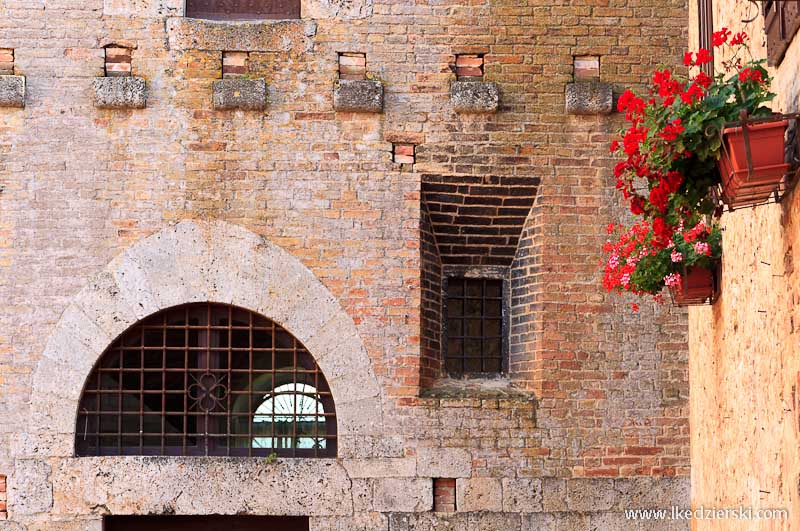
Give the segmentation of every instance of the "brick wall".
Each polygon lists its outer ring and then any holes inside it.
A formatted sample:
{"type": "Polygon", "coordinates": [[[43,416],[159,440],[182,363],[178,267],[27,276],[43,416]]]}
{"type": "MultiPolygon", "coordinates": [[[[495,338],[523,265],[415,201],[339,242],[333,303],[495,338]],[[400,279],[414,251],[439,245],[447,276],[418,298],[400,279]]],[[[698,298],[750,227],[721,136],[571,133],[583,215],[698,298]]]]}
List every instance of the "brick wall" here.
{"type": "Polygon", "coordinates": [[[421,299],[420,322],[421,329],[420,334],[420,385],[428,386],[441,375],[442,367],[442,352],[441,335],[443,319],[442,308],[442,264],[437,243],[426,204],[421,205],[420,240],[420,278],[421,299]]]}
{"type": "Polygon", "coordinates": [[[331,291],[356,324],[383,388],[385,431],[369,452],[415,452],[421,448],[460,448],[468,453],[472,476],[492,479],[495,500],[504,480],[601,475],[629,476],[687,474],[688,446],[680,437],[669,440],[664,424],[681,430],[686,421],[686,378],[681,316],[645,308],[639,316],[601,290],[597,265],[604,227],[615,207],[607,145],[620,117],[576,117],[564,115],[564,87],[572,81],[574,56],[600,55],[601,79],[620,89],[643,82],[655,64],[680,62],[685,36],[684,0],[663,1],[657,18],[651,1],[629,0],[623,8],[592,1],[549,6],[532,0],[434,3],[375,0],[360,19],[328,18],[266,24],[254,39],[233,38],[214,46],[201,45],[231,33],[179,18],[181,2],[116,0],[102,5],[82,0],[66,6],[48,3],[46,10],[17,2],[0,5],[0,23],[0,48],[14,49],[14,71],[26,75],[29,92],[26,109],[0,109],[0,292],[5,303],[0,310],[0,467],[11,468],[24,435],[33,373],[55,322],[89,279],[134,242],[181,218],[219,219],[238,224],[273,241],[301,260],[331,291]],[[434,335],[424,336],[420,308],[436,307],[433,291],[423,289],[430,238],[420,209],[421,197],[436,182],[464,188],[462,209],[477,200],[480,223],[452,219],[462,232],[439,250],[463,264],[516,263],[534,298],[518,292],[518,307],[527,307],[516,325],[527,334],[513,354],[518,384],[534,392],[519,398],[509,386],[486,398],[481,386],[460,388],[449,398],[420,397],[435,371],[434,335]],[[92,81],[106,69],[103,45],[132,47],[132,70],[148,82],[147,109],[114,111],[94,109],[90,96],[92,81]],[[223,77],[224,51],[248,51],[249,77],[267,79],[270,106],[266,113],[211,110],[211,84],[223,77]],[[384,114],[334,113],[331,93],[344,52],[364,53],[371,73],[385,85],[384,114]],[[483,79],[498,83],[502,96],[497,115],[455,115],[448,100],[457,55],[483,55],[483,79]],[[414,145],[415,164],[393,162],[393,144],[414,145]],[[526,207],[547,189],[540,215],[527,218],[526,207]],[[514,209],[508,225],[491,224],[504,208],[514,209]],[[512,226],[514,233],[480,235],[472,228],[493,231],[512,226]],[[498,184],[508,187],[497,193],[477,193],[498,184]]]}
{"type": "Polygon", "coordinates": [[[7,507],[7,479],[5,475],[0,475],[0,520],[4,520],[8,518],[7,507]]]}

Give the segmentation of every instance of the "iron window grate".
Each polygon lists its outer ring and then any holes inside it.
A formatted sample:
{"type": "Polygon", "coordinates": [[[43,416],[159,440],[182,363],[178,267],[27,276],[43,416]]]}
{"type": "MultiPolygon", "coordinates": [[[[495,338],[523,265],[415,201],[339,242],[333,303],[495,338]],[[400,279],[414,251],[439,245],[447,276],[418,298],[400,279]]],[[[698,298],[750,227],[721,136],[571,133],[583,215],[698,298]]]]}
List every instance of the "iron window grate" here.
{"type": "Polygon", "coordinates": [[[128,330],[106,350],[88,380],[79,406],[75,453],[82,455],[266,456],[273,453],[283,457],[330,457],[336,455],[336,423],[334,403],[327,381],[309,352],[287,331],[272,321],[252,312],[231,306],[209,303],[200,303],[173,308],[151,316],[128,330]]]}
{"type": "Polygon", "coordinates": [[[500,373],[503,369],[503,341],[504,335],[503,312],[503,281],[499,279],[463,278],[449,278],[447,282],[446,295],[446,331],[447,341],[445,353],[445,366],[448,373],[456,375],[484,373],[500,373]]]}

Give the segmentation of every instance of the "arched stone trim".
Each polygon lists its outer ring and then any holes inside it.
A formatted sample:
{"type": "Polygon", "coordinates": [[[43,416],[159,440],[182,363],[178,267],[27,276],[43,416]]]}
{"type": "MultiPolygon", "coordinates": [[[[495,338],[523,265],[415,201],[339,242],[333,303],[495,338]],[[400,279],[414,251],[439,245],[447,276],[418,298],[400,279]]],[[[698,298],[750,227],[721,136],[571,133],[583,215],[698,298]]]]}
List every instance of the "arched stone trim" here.
{"type": "Polygon", "coordinates": [[[106,269],[91,280],[64,312],[50,337],[33,377],[29,432],[18,445],[17,455],[72,455],[74,439],[77,407],[85,381],[99,357],[114,339],[139,320],[160,310],[192,302],[219,302],[246,308],[274,320],[301,341],[314,357],[329,382],[337,408],[340,457],[365,450],[350,447],[356,443],[363,445],[381,433],[382,413],[380,388],[365,347],[352,320],[329,291],[300,261],[266,239],[238,226],[223,222],[182,221],[138,242],[111,262],[106,269]]]}

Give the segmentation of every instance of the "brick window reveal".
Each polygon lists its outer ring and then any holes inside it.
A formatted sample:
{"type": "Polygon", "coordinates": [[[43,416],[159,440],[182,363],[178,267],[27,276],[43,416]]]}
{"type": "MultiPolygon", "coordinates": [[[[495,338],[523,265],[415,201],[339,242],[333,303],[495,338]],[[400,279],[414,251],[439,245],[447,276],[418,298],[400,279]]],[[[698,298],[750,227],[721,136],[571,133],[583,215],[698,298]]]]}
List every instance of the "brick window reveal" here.
{"type": "Polygon", "coordinates": [[[105,47],[105,75],[108,77],[120,77],[131,76],[132,72],[132,56],[131,49],[126,47],[112,46],[105,47]]]}
{"type": "Polygon", "coordinates": [[[445,369],[450,375],[460,375],[501,373],[504,368],[504,334],[503,309],[504,301],[503,279],[471,278],[451,277],[447,279],[445,288],[446,324],[445,369]]]}
{"type": "Polygon", "coordinates": [[[600,58],[597,56],[574,56],[574,81],[600,81],[600,58]]]}
{"type": "Polygon", "coordinates": [[[300,19],[300,0],[186,0],[186,17],[216,20],[249,20],[272,19],[300,19]]]}
{"type": "Polygon", "coordinates": [[[5,475],[0,475],[0,520],[7,520],[7,479],[5,475]]]}
{"type": "Polygon", "coordinates": [[[222,66],[223,78],[237,77],[241,77],[249,73],[249,62],[250,60],[248,52],[224,51],[222,55],[222,66]]]}
{"type": "Polygon", "coordinates": [[[364,53],[350,52],[344,52],[339,54],[339,78],[346,80],[363,80],[367,79],[366,75],[367,71],[366,66],[366,56],[364,53]]]}
{"type": "Polygon", "coordinates": [[[274,322],[252,312],[221,304],[201,303],[181,306],[155,314],[128,330],[106,350],[87,381],[79,406],[76,430],[76,450],[78,455],[123,455],[266,456],[272,453],[287,457],[336,457],[336,423],[333,399],[325,378],[310,354],[293,336],[274,322]]]}
{"type": "Polygon", "coordinates": [[[396,164],[415,164],[415,150],[416,146],[412,144],[396,143],[393,146],[393,159],[396,164]]]}
{"type": "Polygon", "coordinates": [[[14,75],[14,50],[9,48],[0,48],[0,75],[14,75]]]}
{"type": "Polygon", "coordinates": [[[484,72],[484,54],[458,54],[456,57],[456,75],[458,80],[479,80],[483,78],[484,72]]]}
{"type": "Polygon", "coordinates": [[[789,1],[785,0],[767,0],[763,5],[765,29],[767,40],[767,55],[769,65],[775,66],[780,64],[789,45],[800,27],[800,3],[796,0],[789,1]]]}
{"type": "Polygon", "coordinates": [[[456,480],[451,478],[435,478],[433,482],[434,508],[435,512],[451,513],[456,512],[456,480]]]}

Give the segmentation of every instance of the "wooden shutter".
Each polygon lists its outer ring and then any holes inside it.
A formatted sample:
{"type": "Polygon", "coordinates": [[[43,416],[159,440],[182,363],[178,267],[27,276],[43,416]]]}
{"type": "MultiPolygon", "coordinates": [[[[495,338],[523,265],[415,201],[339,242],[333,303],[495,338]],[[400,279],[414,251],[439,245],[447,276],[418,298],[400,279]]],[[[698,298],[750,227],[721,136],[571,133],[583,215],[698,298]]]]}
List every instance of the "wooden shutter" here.
{"type": "MultiPolygon", "coordinates": [[[[713,7],[712,0],[698,0],[698,24],[699,46],[712,52],[713,53],[712,39],[713,29],[713,7]]],[[[714,74],[714,61],[701,65],[700,69],[712,78],[714,74]]]]}
{"type": "Polygon", "coordinates": [[[768,65],[775,66],[780,63],[791,41],[800,26],[800,2],[795,1],[767,0],[764,4],[765,31],[767,38],[767,49],[768,65]]]}

